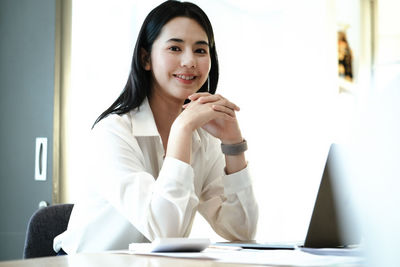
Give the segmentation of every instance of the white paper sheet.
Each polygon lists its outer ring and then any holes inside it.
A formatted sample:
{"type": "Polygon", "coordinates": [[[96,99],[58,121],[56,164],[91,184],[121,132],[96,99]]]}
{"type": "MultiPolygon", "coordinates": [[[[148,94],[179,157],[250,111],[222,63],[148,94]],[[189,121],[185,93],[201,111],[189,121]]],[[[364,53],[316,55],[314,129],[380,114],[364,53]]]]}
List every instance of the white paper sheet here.
{"type": "Polygon", "coordinates": [[[355,256],[362,257],[363,255],[363,249],[359,247],[355,248],[304,248],[303,247],[299,248],[301,251],[317,255],[339,256],[355,256]]]}
{"type": "Polygon", "coordinates": [[[217,248],[208,248],[202,252],[196,253],[182,253],[178,252],[168,253],[156,253],[146,252],[144,248],[136,251],[129,250],[115,252],[118,253],[124,253],[142,255],[162,256],[167,257],[201,259],[208,259],[220,262],[231,263],[254,264],[272,265],[281,266],[325,266],[348,265],[358,265],[363,263],[363,258],[359,257],[316,255],[300,251],[301,250],[249,250],[245,249],[241,250],[237,250],[217,248]]]}

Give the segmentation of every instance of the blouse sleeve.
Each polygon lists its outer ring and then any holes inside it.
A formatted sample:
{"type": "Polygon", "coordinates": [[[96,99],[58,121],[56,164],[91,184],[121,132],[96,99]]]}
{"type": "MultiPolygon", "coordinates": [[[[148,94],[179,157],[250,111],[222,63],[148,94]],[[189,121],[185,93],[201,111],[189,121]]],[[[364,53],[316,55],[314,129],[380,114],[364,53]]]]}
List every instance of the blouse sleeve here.
{"type": "Polygon", "coordinates": [[[166,157],[158,176],[154,178],[145,168],[143,153],[136,139],[131,132],[131,128],[123,123],[111,123],[107,120],[103,120],[93,131],[93,161],[95,165],[92,167],[94,180],[92,182],[94,190],[113,205],[123,215],[149,240],[153,240],[157,237],[180,237],[184,236],[190,224],[190,219],[199,201],[195,193],[193,184],[194,174],[191,166],[173,158],[166,157]]]}
{"type": "Polygon", "coordinates": [[[200,198],[199,211],[205,218],[216,232],[224,238],[228,240],[250,240],[254,238],[256,230],[258,218],[258,206],[255,199],[248,167],[238,172],[228,175],[225,174],[224,170],[225,164],[224,155],[221,153],[219,144],[212,144],[210,150],[214,150],[208,155],[216,155],[209,160],[212,162],[210,170],[206,178],[202,193],[200,198]]]}

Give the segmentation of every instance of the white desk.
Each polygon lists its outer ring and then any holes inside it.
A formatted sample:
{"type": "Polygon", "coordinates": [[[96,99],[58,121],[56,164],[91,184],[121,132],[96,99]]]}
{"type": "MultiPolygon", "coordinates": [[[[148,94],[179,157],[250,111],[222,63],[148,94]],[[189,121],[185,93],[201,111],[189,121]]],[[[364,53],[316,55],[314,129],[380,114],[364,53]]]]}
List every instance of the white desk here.
{"type": "MultiPolygon", "coordinates": [[[[45,267],[49,266],[54,267],[108,267],[112,266],[121,267],[133,267],[138,266],[143,267],[159,267],[157,266],[169,267],[238,267],[261,266],[262,265],[225,263],[207,259],[192,259],[176,258],[156,256],[133,255],[123,254],[99,253],[95,253],[91,254],[83,254],[49,257],[21,260],[0,262],[0,267],[45,267]]],[[[354,265],[345,264],[344,267],[360,267],[360,264],[354,265]]],[[[266,266],[274,266],[272,265],[263,265],[266,266]]]]}
{"type": "Polygon", "coordinates": [[[59,267],[137,267],[156,267],[160,266],[167,267],[209,267],[230,266],[235,267],[242,266],[257,266],[255,265],[241,265],[220,263],[209,260],[183,259],[153,256],[126,255],[121,254],[97,253],[95,254],[82,254],[63,256],[48,257],[13,261],[0,262],[0,267],[59,267]]]}

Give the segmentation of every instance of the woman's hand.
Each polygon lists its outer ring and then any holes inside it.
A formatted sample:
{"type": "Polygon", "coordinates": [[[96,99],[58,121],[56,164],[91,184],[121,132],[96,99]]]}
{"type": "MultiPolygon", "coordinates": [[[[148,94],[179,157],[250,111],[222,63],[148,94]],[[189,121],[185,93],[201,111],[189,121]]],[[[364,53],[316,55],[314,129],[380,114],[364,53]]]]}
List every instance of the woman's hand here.
{"type": "Polygon", "coordinates": [[[221,140],[225,144],[233,144],[242,142],[242,138],[238,123],[236,118],[235,111],[239,111],[240,109],[237,105],[218,94],[214,95],[207,93],[196,93],[188,97],[192,101],[184,106],[185,110],[181,113],[180,118],[186,120],[191,126],[193,130],[201,127],[212,135],[221,140]]]}
{"type": "MultiPolygon", "coordinates": [[[[191,139],[193,131],[201,127],[215,137],[220,139],[223,144],[234,144],[242,142],[243,140],[236,117],[235,112],[240,110],[238,106],[226,99],[220,95],[212,95],[208,93],[196,93],[188,97],[192,101],[188,104],[184,105],[184,110],[177,118],[174,122],[171,128],[170,135],[168,143],[167,156],[174,157],[190,164],[191,160],[191,139]]],[[[236,155],[225,155],[225,173],[230,174],[241,170],[247,166],[244,153],[236,155]]]]}

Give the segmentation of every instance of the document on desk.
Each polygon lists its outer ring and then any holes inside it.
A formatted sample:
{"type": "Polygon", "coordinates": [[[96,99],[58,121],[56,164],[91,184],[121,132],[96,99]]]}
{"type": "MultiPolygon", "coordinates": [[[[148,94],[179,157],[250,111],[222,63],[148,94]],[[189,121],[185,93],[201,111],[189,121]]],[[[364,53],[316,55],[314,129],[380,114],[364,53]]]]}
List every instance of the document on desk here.
{"type": "Polygon", "coordinates": [[[226,263],[257,264],[281,266],[328,266],[360,264],[363,263],[363,258],[354,256],[343,256],[321,255],[317,255],[304,252],[298,249],[294,250],[263,250],[241,249],[230,249],[214,247],[210,247],[201,252],[152,252],[147,251],[140,249],[136,251],[134,250],[119,251],[116,253],[124,253],[140,255],[145,255],[169,257],[180,258],[186,258],[212,260],[226,263]]]}
{"type": "Polygon", "coordinates": [[[301,251],[317,255],[341,256],[355,256],[362,257],[363,255],[363,250],[361,247],[349,248],[314,248],[298,247],[301,251]]]}

